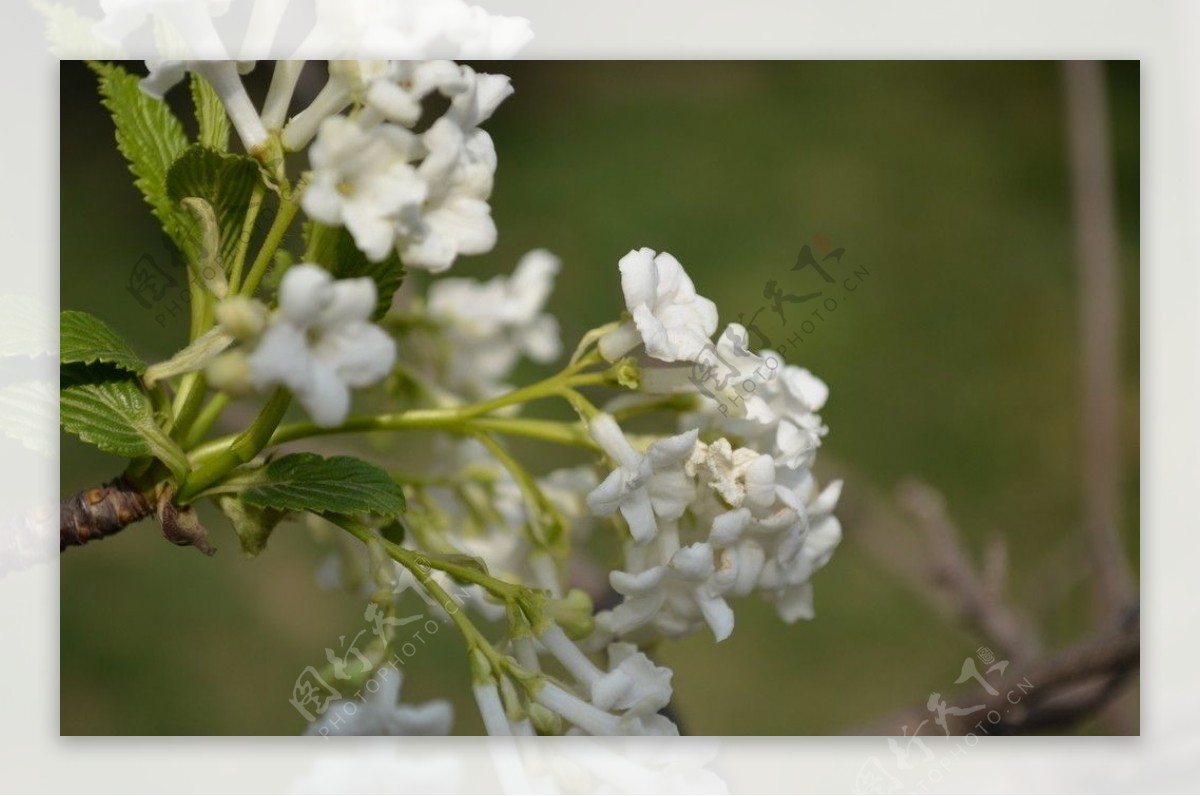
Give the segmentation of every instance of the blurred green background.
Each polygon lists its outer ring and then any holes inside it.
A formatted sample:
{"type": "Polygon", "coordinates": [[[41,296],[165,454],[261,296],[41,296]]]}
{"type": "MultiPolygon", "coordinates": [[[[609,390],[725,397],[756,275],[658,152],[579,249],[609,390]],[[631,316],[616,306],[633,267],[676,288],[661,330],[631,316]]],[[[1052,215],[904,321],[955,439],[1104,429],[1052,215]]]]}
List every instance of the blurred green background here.
{"type": "MultiPolygon", "coordinates": [[[[884,567],[864,537],[897,481],[913,475],[937,486],[973,544],[999,533],[1008,539],[1013,599],[1038,621],[1051,648],[1087,632],[1087,566],[1080,535],[1078,288],[1073,248],[1060,65],[1047,62],[516,62],[490,66],[512,76],[516,92],[488,125],[501,159],[492,206],[501,237],[493,253],[459,262],[452,274],[481,277],[510,271],[523,251],[546,246],[565,261],[551,304],[570,347],[584,330],[614,318],[621,306],[616,260],[632,247],[647,246],[675,253],[728,323],[764,307],[763,284],[772,279],[791,292],[821,289],[814,274],[791,272],[801,246],[823,236],[846,251],[840,276],[868,269],[852,296],[835,287],[840,306],[785,355],[831,385],[819,474],[847,477],[841,514],[846,540],[828,567],[815,577],[817,620],[788,627],[754,598],[740,601],[734,635],[718,646],[706,634],[662,647],[660,657],[675,670],[676,706],[690,734],[837,734],[921,701],[933,690],[947,692],[979,640],[952,628],[884,567]]],[[[213,559],[165,543],[150,522],[61,558],[61,732],[65,734],[295,734],[305,726],[288,701],[297,675],[363,626],[361,600],[317,589],[312,572],[325,549],[301,525],[283,525],[262,557],[246,560],[224,521],[209,518],[220,553],[213,559]]],[[[163,263],[169,255],[112,142],[112,127],[85,66],[64,61],[61,77],[61,304],[104,317],[150,360],[171,354],[185,339],[186,311],[143,310],[125,288],[131,269],[144,253],[163,263]]],[[[1106,66],[1117,180],[1122,302],[1122,534],[1135,567],[1139,540],[1139,65],[1125,61],[1106,66]]],[[[405,699],[455,698],[457,732],[478,732],[460,643],[447,631],[406,664],[405,699]]],[[[63,435],[61,485],[65,496],[117,475],[120,463],[63,435]]],[[[768,307],[756,320],[778,346],[809,311],[794,305],[786,328],[768,307]]],[[[537,471],[559,464],[556,452],[534,444],[517,448],[537,471]]],[[[261,89],[270,71],[261,65],[252,81],[261,89]]],[[[186,110],[182,87],[171,101],[186,110]]]]}

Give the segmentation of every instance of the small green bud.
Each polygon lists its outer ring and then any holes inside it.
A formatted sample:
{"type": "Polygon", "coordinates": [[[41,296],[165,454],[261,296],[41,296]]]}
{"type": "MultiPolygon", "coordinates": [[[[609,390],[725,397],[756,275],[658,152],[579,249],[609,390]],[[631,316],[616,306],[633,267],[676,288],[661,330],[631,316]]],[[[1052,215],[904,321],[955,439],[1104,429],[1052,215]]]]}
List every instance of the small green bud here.
{"type": "Polygon", "coordinates": [[[548,601],[546,608],[546,614],[559,625],[570,639],[578,641],[590,635],[594,630],[593,604],[589,594],[577,588],[570,590],[564,598],[548,601]]]}
{"type": "Polygon", "coordinates": [[[639,390],[641,383],[641,373],[635,361],[631,358],[626,358],[621,360],[614,365],[611,370],[616,381],[621,385],[631,390],[639,390]]]}

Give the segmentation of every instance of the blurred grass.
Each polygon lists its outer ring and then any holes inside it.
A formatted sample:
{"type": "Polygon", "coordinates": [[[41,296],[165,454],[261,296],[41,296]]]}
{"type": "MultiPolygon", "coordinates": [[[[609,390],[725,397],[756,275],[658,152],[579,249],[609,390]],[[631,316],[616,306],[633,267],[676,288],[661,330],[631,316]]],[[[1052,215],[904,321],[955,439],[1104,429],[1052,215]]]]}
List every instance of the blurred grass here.
{"type": "MultiPolygon", "coordinates": [[[[1014,596],[1027,606],[1048,587],[1066,583],[1070,598],[1059,610],[1040,616],[1052,644],[1065,643],[1086,629],[1079,579],[1087,575],[1079,535],[1077,298],[1058,65],[1044,62],[613,62],[516,62],[492,67],[511,75],[517,91],[488,126],[501,157],[493,206],[501,241],[490,255],[459,262],[455,275],[480,276],[509,271],[523,252],[544,245],[564,259],[552,304],[569,344],[620,309],[616,259],[635,246],[675,253],[727,322],[764,307],[763,283],[773,278],[791,293],[819,289],[813,274],[790,272],[800,247],[822,234],[847,250],[839,276],[864,266],[871,274],[801,343],[787,344],[786,360],[809,367],[831,386],[821,470],[846,475],[847,517],[857,503],[913,474],[944,489],[952,512],[974,541],[1001,532],[1009,539],[1014,596]],[[1067,554],[1056,568],[1043,563],[1053,550],[1067,554]]],[[[167,545],[148,523],[62,559],[61,598],[61,729],[64,734],[291,734],[303,728],[287,697],[302,668],[324,663],[324,650],[363,626],[360,601],[318,591],[311,576],[319,551],[299,525],[287,526],[258,560],[244,561],[225,525],[213,520],[220,553],[213,559],[167,545]]],[[[718,646],[704,635],[663,646],[687,731],[696,734],[835,734],[949,687],[975,642],[944,625],[854,545],[855,527],[846,525],[847,542],[816,580],[817,621],[788,627],[756,600],[743,601],[734,637],[718,646]]],[[[62,306],[98,313],[151,357],[168,355],[184,340],[185,312],[161,325],[124,291],[130,267],[144,251],[164,260],[166,251],[111,142],[111,128],[83,66],[64,62],[62,74],[62,306]]],[[[1139,75],[1136,61],[1108,65],[1122,241],[1124,539],[1136,563],[1139,537],[1139,75]]],[[[464,693],[461,646],[446,632],[407,663],[406,697],[417,699],[464,693]]],[[[62,489],[68,493],[115,475],[118,463],[63,437],[62,489]]],[[[788,328],[767,308],[757,321],[778,346],[811,310],[790,304],[788,328]]],[[[540,470],[559,461],[545,447],[518,448],[540,470]]],[[[459,698],[457,731],[479,730],[471,704],[459,698]]]]}

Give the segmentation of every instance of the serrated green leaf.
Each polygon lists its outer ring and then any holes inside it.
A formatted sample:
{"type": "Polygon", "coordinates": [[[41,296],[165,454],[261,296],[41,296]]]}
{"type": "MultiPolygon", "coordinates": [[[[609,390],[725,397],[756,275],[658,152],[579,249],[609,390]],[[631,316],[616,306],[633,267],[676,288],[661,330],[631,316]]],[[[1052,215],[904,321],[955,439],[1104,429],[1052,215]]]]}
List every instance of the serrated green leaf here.
{"type": "Polygon", "coordinates": [[[219,226],[221,259],[226,269],[231,265],[253,190],[259,179],[258,163],[248,156],[224,154],[203,145],[191,145],[170,168],[167,178],[168,195],[177,210],[170,233],[190,261],[195,262],[202,254],[202,229],[195,217],[178,205],[182,200],[191,197],[202,199],[212,207],[219,226]]]}
{"type": "Polygon", "coordinates": [[[355,514],[365,513],[395,517],[405,510],[405,500],[401,488],[384,470],[365,461],[350,457],[334,457],[327,459],[313,453],[299,453],[281,457],[264,467],[254,481],[245,487],[240,495],[244,502],[262,508],[320,513],[355,514]]]}
{"type": "Polygon", "coordinates": [[[120,66],[113,64],[90,62],[90,66],[99,78],[99,86],[103,104],[110,112],[115,123],[118,148],[127,159],[131,171],[136,177],[135,184],[152,208],[154,214],[166,228],[171,227],[176,210],[167,193],[167,175],[171,166],[188,145],[182,124],[166,103],[146,95],[139,88],[140,79],[120,66]]]}
{"type": "Polygon", "coordinates": [[[397,254],[393,252],[382,262],[373,262],[357,248],[350,233],[343,227],[333,227],[310,221],[303,226],[306,245],[306,260],[320,265],[328,270],[338,279],[369,277],[376,283],[378,297],[373,319],[380,319],[389,310],[395,293],[404,282],[405,270],[397,254]]]}
{"type": "Polygon", "coordinates": [[[222,153],[228,151],[231,125],[223,103],[211,84],[198,73],[192,72],[190,79],[190,85],[194,108],[199,127],[199,143],[222,153]]]}
{"type": "Polygon", "coordinates": [[[68,310],[60,313],[60,362],[66,364],[78,363],[82,364],[105,363],[136,374],[144,373],[146,364],[115,331],[102,320],[85,312],[68,310]]]}
{"type": "Polygon", "coordinates": [[[85,368],[74,366],[63,370],[63,387],[60,391],[60,424],[66,430],[102,450],[128,458],[155,457],[161,460],[179,477],[186,473],[188,465],[185,453],[157,424],[150,399],[136,380],[117,370],[100,366],[85,368]]]}
{"type": "Polygon", "coordinates": [[[250,557],[257,556],[265,547],[271,533],[281,520],[286,516],[287,512],[268,508],[264,509],[247,503],[234,495],[220,495],[217,499],[218,505],[230,521],[241,543],[243,552],[250,557]]]}

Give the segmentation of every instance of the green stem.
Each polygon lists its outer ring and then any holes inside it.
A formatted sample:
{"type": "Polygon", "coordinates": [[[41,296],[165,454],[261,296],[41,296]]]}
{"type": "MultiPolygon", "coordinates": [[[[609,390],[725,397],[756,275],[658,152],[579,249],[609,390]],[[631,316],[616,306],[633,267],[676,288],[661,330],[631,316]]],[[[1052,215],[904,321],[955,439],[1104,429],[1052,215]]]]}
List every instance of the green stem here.
{"type": "MultiPolygon", "coordinates": [[[[545,420],[517,418],[463,418],[454,410],[438,410],[430,409],[391,414],[351,417],[340,426],[322,427],[310,422],[300,422],[279,426],[272,435],[268,444],[277,445],[302,439],[332,435],[379,431],[440,430],[458,433],[470,433],[476,430],[530,438],[598,451],[599,447],[579,425],[545,420]]],[[[198,464],[205,463],[232,444],[236,437],[228,436],[189,449],[191,459],[198,464]]]]}
{"type": "Polygon", "coordinates": [[[230,394],[223,392],[219,392],[211,398],[207,404],[201,409],[186,436],[183,443],[184,450],[189,450],[197,446],[209,432],[231,399],[230,394]]]}
{"type": "MultiPolygon", "coordinates": [[[[439,603],[459,629],[470,648],[481,648],[491,658],[499,655],[466,614],[462,607],[452,599],[430,574],[430,569],[439,569],[454,577],[459,576],[448,570],[446,562],[437,562],[419,553],[383,540],[366,527],[350,518],[332,515],[325,517],[367,544],[375,540],[380,541],[390,556],[413,574],[424,589],[439,603]]],[[[521,588],[510,584],[502,584],[514,589],[521,588]]],[[[469,570],[472,574],[480,575],[475,570],[469,570]]]]}
{"type": "MultiPolygon", "coordinates": [[[[476,430],[493,431],[593,449],[595,444],[582,428],[551,421],[516,418],[484,418],[480,416],[501,408],[547,397],[564,396],[575,387],[610,383],[605,373],[577,373],[594,362],[593,357],[588,357],[553,377],[484,402],[460,407],[410,410],[406,412],[352,417],[336,427],[322,427],[310,422],[300,422],[279,427],[268,442],[274,445],[311,437],[373,431],[393,431],[427,429],[466,433],[476,430]]],[[[191,450],[192,461],[202,462],[219,453],[231,444],[233,437],[224,437],[191,450]]]]}
{"type": "Polygon", "coordinates": [[[197,494],[217,482],[235,468],[252,460],[269,442],[291,402],[291,393],[285,389],[277,388],[254,422],[212,457],[194,470],[187,478],[178,493],[178,502],[185,503],[197,494]]]}
{"type": "Polygon", "coordinates": [[[256,258],[252,265],[244,283],[240,287],[239,292],[243,295],[252,295],[257,288],[263,277],[300,207],[297,202],[282,198],[279,209],[256,258]]]}
{"type": "Polygon", "coordinates": [[[265,188],[260,180],[255,185],[252,192],[244,221],[231,267],[229,281],[229,294],[233,295],[238,293],[251,238],[265,195],[265,188]]]}
{"type": "Polygon", "coordinates": [[[176,439],[183,439],[187,436],[194,418],[199,410],[207,387],[204,371],[194,371],[183,375],[180,390],[176,395],[173,407],[174,424],[173,429],[173,434],[176,439]]]}
{"type": "Polygon", "coordinates": [[[547,498],[532,474],[503,447],[494,437],[486,433],[478,433],[474,435],[510,473],[521,492],[525,503],[531,529],[533,533],[533,542],[542,548],[553,549],[561,545],[565,537],[564,530],[568,527],[565,519],[554,504],[547,498]]]}
{"type": "Polygon", "coordinates": [[[590,349],[594,345],[606,334],[616,329],[621,325],[620,322],[613,322],[603,326],[593,329],[584,334],[572,356],[569,364],[574,364],[583,358],[583,357],[590,349]]]}

